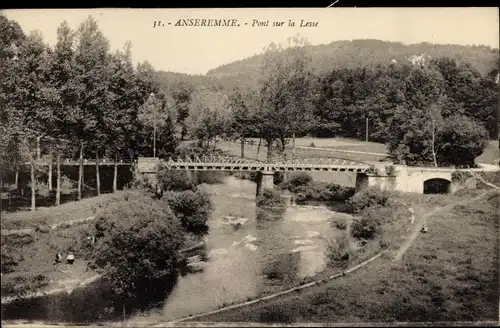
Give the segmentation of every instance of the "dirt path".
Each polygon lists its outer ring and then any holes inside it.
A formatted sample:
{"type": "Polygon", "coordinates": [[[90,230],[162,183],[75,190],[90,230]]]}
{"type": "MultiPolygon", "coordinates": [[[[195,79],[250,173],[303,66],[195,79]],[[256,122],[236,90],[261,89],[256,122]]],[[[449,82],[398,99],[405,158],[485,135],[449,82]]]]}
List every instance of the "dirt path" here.
{"type": "MultiPolygon", "coordinates": [[[[465,205],[474,202],[483,197],[491,191],[485,191],[485,192],[471,199],[459,201],[442,207],[438,207],[429,212],[426,213],[418,219],[413,231],[409,238],[401,245],[394,259],[394,261],[400,260],[404,254],[409,248],[413,243],[419,234],[421,230],[424,223],[426,223],[427,219],[432,216],[438,213],[450,211],[452,209],[457,205],[465,205]]],[[[500,187],[490,183],[479,177],[482,182],[498,190],[500,187]]]]}

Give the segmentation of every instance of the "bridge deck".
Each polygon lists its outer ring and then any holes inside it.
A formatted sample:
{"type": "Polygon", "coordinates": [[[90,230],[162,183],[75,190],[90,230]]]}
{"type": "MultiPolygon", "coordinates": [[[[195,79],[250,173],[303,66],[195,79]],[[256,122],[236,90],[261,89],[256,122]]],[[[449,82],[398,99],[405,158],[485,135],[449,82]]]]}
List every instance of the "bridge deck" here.
{"type": "MultiPolygon", "coordinates": [[[[249,159],[224,156],[191,156],[180,158],[171,158],[165,161],[157,161],[161,166],[168,170],[207,171],[269,171],[273,172],[280,171],[329,171],[352,172],[365,172],[372,168],[370,164],[343,159],[329,158],[315,158],[307,159],[303,158],[290,160],[279,159],[269,163],[265,163],[260,161],[249,159]]],[[[143,160],[139,162],[139,170],[146,173],[155,169],[153,164],[154,160],[143,160]]]]}

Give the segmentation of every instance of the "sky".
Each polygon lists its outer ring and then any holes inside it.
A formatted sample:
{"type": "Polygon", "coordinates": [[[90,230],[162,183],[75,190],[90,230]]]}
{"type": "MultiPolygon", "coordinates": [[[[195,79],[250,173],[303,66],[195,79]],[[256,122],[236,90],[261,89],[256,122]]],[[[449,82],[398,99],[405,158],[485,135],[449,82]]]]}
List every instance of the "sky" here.
{"type": "Polygon", "coordinates": [[[3,11],[6,17],[19,23],[25,33],[39,29],[47,43],[55,45],[57,28],[64,19],[74,29],[90,15],[96,19],[102,32],[109,39],[112,50],[121,49],[128,40],[132,43],[132,55],[134,62],[147,60],[157,69],[192,74],[205,74],[208,70],[261,53],[263,48],[271,42],[286,43],[287,38],[299,34],[307,39],[312,45],[327,44],[338,40],[371,39],[400,42],[407,44],[426,42],[441,44],[484,45],[499,49],[499,8],[353,8],[235,9],[112,9],[24,9],[3,11]],[[236,19],[240,27],[174,26],[179,19],[197,19],[236,19]],[[317,22],[317,27],[299,27],[302,20],[306,22],[317,22]],[[261,22],[269,21],[269,26],[252,26],[255,19],[261,22]],[[283,27],[271,27],[274,21],[285,22],[283,27]],[[153,28],[154,21],[160,21],[163,26],[153,28]],[[296,23],[294,27],[287,26],[290,20],[296,23]]]}

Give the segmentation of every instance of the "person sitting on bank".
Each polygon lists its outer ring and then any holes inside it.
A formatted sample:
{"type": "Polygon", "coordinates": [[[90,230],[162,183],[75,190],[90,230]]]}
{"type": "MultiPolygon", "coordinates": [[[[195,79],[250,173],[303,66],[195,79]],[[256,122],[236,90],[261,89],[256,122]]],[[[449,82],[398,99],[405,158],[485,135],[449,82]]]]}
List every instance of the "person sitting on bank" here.
{"type": "Polygon", "coordinates": [[[69,254],[68,255],[66,259],[67,263],[68,264],[72,265],[73,264],[75,259],[73,254],[71,253],[69,254]]]}
{"type": "Polygon", "coordinates": [[[53,265],[54,265],[58,264],[62,262],[62,255],[59,253],[57,253],[55,257],[53,265]]]}

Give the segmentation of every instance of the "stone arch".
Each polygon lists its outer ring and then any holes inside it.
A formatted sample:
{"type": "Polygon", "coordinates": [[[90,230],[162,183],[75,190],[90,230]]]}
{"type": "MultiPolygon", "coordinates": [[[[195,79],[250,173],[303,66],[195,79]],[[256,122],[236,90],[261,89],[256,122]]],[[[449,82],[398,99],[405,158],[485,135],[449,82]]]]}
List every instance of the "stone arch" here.
{"type": "Polygon", "coordinates": [[[443,194],[450,193],[451,191],[451,184],[452,182],[448,179],[437,177],[435,178],[431,178],[431,179],[424,180],[423,185],[423,193],[426,194],[443,194]]]}

